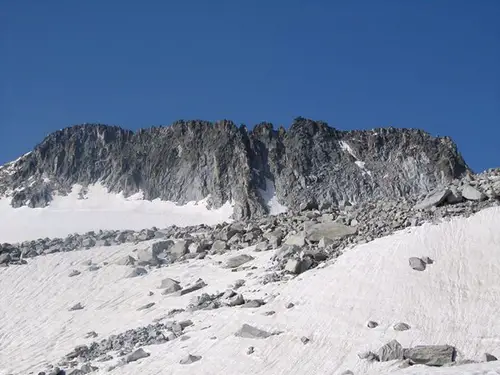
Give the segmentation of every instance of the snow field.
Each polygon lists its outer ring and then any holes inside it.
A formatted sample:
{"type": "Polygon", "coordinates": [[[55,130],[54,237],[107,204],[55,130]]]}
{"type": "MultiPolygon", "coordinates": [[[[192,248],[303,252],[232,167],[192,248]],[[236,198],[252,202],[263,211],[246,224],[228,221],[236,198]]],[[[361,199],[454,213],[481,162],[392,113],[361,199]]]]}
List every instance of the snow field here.
{"type": "MultiPolygon", "coordinates": [[[[0,269],[0,375],[42,371],[45,359],[54,364],[77,345],[90,343],[92,339],[83,339],[86,332],[93,330],[99,334],[99,340],[135,327],[146,325],[174,308],[185,308],[193,296],[206,292],[223,291],[237,279],[245,279],[247,284],[238,291],[248,298],[264,298],[269,303],[257,309],[229,308],[178,314],[174,320],[193,319],[194,325],[185,330],[189,340],[143,347],[152,356],[116,369],[112,374],[236,374],[240,375],[339,374],[348,369],[355,374],[386,374],[393,371],[403,374],[500,374],[500,362],[494,362],[447,368],[413,367],[399,371],[396,363],[371,363],[356,357],[359,352],[374,350],[395,338],[404,346],[443,344],[454,345],[460,353],[458,359],[481,360],[485,351],[500,357],[500,233],[500,208],[490,208],[470,218],[456,218],[448,222],[409,229],[348,250],[334,263],[307,272],[288,282],[260,285],[258,279],[266,270],[273,252],[256,253],[249,249],[152,270],[146,276],[129,279],[125,278],[132,268],[113,264],[118,259],[148,245],[144,243],[53,254],[28,260],[28,265],[0,269]],[[163,296],[156,288],[164,277],[177,278],[183,286],[201,277],[208,285],[205,289],[180,297],[163,296]],[[281,335],[262,340],[245,339],[233,336],[244,322],[268,331],[284,331],[281,335]],[[258,267],[237,272],[222,268],[217,262],[240,253],[248,253],[257,258],[244,266],[258,267]],[[410,256],[428,256],[435,261],[422,272],[413,271],[407,264],[410,256]],[[201,360],[190,365],[180,365],[179,360],[189,353],[203,356],[201,360]],[[92,273],[81,263],[90,259],[103,267],[92,273]],[[412,329],[404,332],[393,331],[392,324],[406,322],[412,329]],[[81,301],[85,310],[69,312],[68,307],[81,301]],[[373,330],[366,327],[367,320],[376,320],[380,325],[373,330]],[[135,311],[149,301],[156,305],[146,311],[135,311]],[[73,268],[82,271],[81,275],[69,279],[68,274],[73,268]],[[255,346],[255,353],[247,356],[246,348],[255,346]],[[304,335],[312,341],[305,345],[299,340],[304,335]],[[273,316],[264,316],[263,311],[276,310],[273,316]],[[284,307],[289,301],[296,305],[291,310],[284,307]],[[148,298],[149,290],[156,293],[148,298]]],[[[100,363],[101,369],[97,374],[106,374],[107,363],[100,363]]]]}

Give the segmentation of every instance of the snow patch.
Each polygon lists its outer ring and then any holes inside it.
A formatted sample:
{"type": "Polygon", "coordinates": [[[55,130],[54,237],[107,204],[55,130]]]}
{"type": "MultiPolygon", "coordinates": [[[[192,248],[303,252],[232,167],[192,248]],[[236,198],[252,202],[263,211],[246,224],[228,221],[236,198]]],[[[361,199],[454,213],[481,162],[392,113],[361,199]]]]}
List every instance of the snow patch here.
{"type": "Polygon", "coordinates": [[[351,155],[356,159],[358,159],[350,145],[344,141],[340,141],[339,143],[342,150],[346,151],[347,152],[351,155]]]}
{"type": "Polygon", "coordinates": [[[178,205],[173,202],[157,200],[149,201],[143,200],[142,191],[127,198],[121,193],[117,194],[111,193],[102,185],[96,184],[84,189],[81,185],[74,185],[72,191],[68,196],[55,196],[49,206],[42,208],[21,207],[16,209],[10,206],[10,199],[6,198],[0,199],[0,215],[2,222],[0,229],[0,242],[15,242],[46,237],[63,237],[71,233],[105,229],[132,229],[136,230],[153,227],[165,227],[173,225],[182,226],[187,226],[205,223],[211,225],[230,220],[234,207],[228,202],[219,209],[211,210],[207,208],[207,199],[197,202],[190,202],[184,205],[178,205]]]}
{"type": "Polygon", "coordinates": [[[275,185],[270,179],[266,179],[266,190],[259,189],[259,192],[269,209],[270,215],[278,215],[287,212],[287,207],[279,203],[275,191],[275,185]]]}

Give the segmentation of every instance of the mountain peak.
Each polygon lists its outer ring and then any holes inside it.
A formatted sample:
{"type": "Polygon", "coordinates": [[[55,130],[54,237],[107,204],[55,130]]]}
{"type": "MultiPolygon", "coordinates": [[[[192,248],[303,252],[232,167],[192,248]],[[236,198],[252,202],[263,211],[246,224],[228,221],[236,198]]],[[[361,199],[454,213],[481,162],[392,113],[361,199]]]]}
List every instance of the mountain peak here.
{"type": "Polygon", "coordinates": [[[66,194],[75,183],[86,186],[100,182],[112,192],[123,192],[126,196],[141,191],[146,199],[160,199],[183,203],[208,198],[212,207],[219,207],[228,202],[234,202],[237,217],[265,214],[268,210],[268,195],[261,193],[272,190],[280,203],[292,209],[310,201],[316,204],[335,205],[347,201],[354,203],[376,198],[381,199],[423,194],[470,171],[450,138],[436,138],[418,129],[379,128],[372,130],[342,131],[330,127],[324,122],[297,117],[287,131],[283,128],[275,130],[271,123],[263,122],[250,131],[229,120],[222,120],[214,123],[200,120],[180,120],[168,127],[154,127],[133,132],[119,127],[100,124],[85,124],[69,127],[50,134],[28,155],[10,166],[9,173],[0,171],[1,194],[10,195],[14,206],[43,206],[49,204],[53,194],[66,194]]]}

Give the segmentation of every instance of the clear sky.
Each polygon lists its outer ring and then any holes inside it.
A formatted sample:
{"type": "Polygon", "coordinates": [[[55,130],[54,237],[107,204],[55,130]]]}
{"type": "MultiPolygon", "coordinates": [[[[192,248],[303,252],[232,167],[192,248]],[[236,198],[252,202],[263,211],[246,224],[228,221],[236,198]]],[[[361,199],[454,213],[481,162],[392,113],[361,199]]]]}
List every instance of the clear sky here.
{"type": "Polygon", "coordinates": [[[435,135],[449,135],[454,139],[471,167],[480,170],[500,165],[500,0],[306,0],[187,0],[171,1],[85,0],[0,0],[0,164],[9,161],[28,151],[48,133],[73,124],[95,122],[120,125],[130,129],[169,124],[178,119],[231,120],[251,126],[262,121],[288,126],[297,115],[323,121],[339,129],[355,129],[385,126],[421,128],[435,135]]]}

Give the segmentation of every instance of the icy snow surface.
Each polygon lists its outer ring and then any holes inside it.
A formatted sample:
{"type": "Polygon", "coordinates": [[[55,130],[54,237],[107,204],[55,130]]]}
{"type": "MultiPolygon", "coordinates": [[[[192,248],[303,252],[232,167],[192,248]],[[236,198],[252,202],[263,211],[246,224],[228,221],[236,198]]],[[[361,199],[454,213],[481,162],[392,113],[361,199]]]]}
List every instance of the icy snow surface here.
{"type": "Polygon", "coordinates": [[[82,187],[78,185],[74,186],[71,194],[67,196],[55,196],[53,200],[48,207],[40,208],[23,207],[19,208],[11,208],[9,198],[0,199],[0,218],[2,222],[0,226],[0,242],[15,242],[46,237],[63,237],[71,233],[105,229],[131,229],[138,230],[155,226],[161,228],[172,225],[183,226],[195,225],[205,223],[210,225],[228,221],[233,212],[232,206],[228,203],[218,209],[209,210],[206,205],[206,201],[193,202],[180,206],[172,202],[158,200],[150,201],[143,200],[140,193],[130,197],[126,198],[121,194],[108,193],[107,189],[100,184],[90,186],[84,200],[78,198],[82,187]]]}
{"type": "MultiPolygon", "coordinates": [[[[245,297],[266,299],[268,304],[257,309],[225,308],[177,315],[175,320],[192,319],[195,324],[187,329],[188,341],[175,340],[164,344],[143,347],[152,356],[113,370],[116,375],[196,374],[219,375],[300,375],[339,374],[349,369],[355,374],[449,374],[500,374],[500,361],[447,368],[413,367],[399,371],[397,362],[371,363],[356,357],[359,352],[376,349],[395,338],[405,347],[424,344],[449,344],[457,347],[460,359],[480,360],[485,351],[500,357],[500,208],[491,208],[466,219],[460,217],[444,223],[413,228],[348,250],[334,263],[307,272],[290,281],[260,285],[258,279],[265,271],[273,251],[254,253],[251,248],[152,270],[145,277],[125,278],[131,267],[114,265],[116,260],[149,244],[145,243],[53,254],[28,260],[28,265],[0,268],[0,375],[19,374],[44,370],[44,360],[54,364],[77,345],[90,343],[92,339],[84,339],[85,333],[94,329],[99,335],[97,341],[127,329],[146,325],[173,308],[185,308],[193,296],[206,292],[224,291],[236,279],[247,279],[247,284],[240,289],[245,297]],[[209,287],[181,297],[162,296],[156,288],[164,277],[176,278],[184,285],[201,277],[209,287]],[[280,334],[260,341],[233,336],[244,322],[269,331],[284,331],[280,334]],[[232,272],[216,263],[241,252],[256,257],[246,265],[257,269],[232,272]],[[435,262],[422,272],[413,271],[408,264],[408,257],[429,255],[435,262]],[[178,361],[189,353],[203,356],[199,362],[183,366],[178,361]],[[391,327],[398,322],[407,322],[412,329],[396,333],[391,327]],[[90,273],[82,263],[90,259],[103,267],[90,273]],[[68,308],[79,301],[86,307],[82,310],[69,312],[68,308]],[[157,302],[151,309],[140,311],[136,309],[148,302],[157,302]],[[376,320],[380,325],[373,330],[366,327],[367,320],[376,320]],[[82,271],[81,275],[69,279],[68,274],[73,268],[82,271]],[[263,311],[276,310],[273,316],[264,316],[263,311]],[[249,346],[256,347],[252,355],[245,354],[249,346]],[[301,341],[302,335],[311,339],[305,346],[301,341]],[[296,307],[285,309],[288,302],[293,302],[296,307]]],[[[106,374],[107,363],[97,363],[102,368],[95,374],[106,374]]]]}

